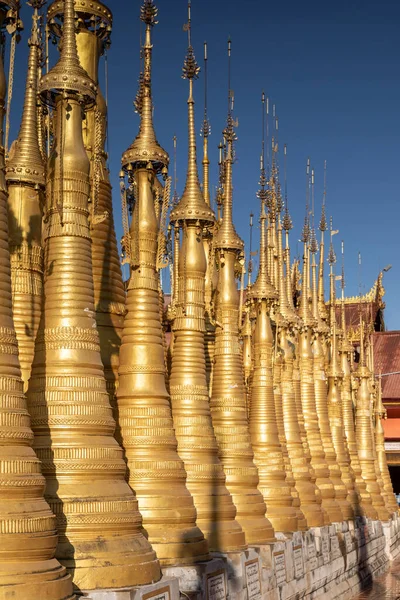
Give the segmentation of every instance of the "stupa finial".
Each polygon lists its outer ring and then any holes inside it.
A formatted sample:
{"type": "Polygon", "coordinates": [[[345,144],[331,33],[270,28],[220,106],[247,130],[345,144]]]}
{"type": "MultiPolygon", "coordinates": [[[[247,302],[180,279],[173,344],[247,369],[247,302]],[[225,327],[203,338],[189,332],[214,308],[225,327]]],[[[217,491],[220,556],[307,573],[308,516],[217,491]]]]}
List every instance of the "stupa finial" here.
{"type": "Polygon", "coordinates": [[[191,1],[189,0],[188,5],[188,20],[184,27],[188,34],[188,47],[182,71],[182,77],[188,80],[189,84],[188,111],[188,135],[189,139],[188,160],[188,165],[185,189],[180,201],[173,209],[169,219],[173,222],[181,220],[197,220],[212,223],[215,218],[213,212],[204,199],[200,185],[197,164],[197,153],[196,138],[193,87],[194,80],[198,79],[200,68],[196,60],[191,42],[191,1]]]}

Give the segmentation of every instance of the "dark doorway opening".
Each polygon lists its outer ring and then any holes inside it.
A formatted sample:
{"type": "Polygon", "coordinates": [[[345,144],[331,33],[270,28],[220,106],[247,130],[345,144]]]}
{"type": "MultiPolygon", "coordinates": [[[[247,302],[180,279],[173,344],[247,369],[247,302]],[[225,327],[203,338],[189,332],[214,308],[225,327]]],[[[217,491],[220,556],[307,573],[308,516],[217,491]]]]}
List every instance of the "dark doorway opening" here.
{"type": "Polygon", "coordinates": [[[393,489],[395,494],[400,494],[400,466],[389,466],[389,471],[392,483],[393,489]]]}

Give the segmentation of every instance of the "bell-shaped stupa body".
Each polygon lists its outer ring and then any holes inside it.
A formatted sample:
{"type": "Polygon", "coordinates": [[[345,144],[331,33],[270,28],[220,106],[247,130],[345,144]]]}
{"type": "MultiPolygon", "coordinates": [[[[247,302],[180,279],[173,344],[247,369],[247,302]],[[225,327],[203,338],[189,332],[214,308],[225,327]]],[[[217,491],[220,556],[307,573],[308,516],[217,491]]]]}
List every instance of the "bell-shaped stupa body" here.
{"type": "Polygon", "coordinates": [[[82,107],[94,102],[96,87],[80,65],[76,49],[74,15],[74,0],[65,0],[62,50],[60,59],[54,68],[41,79],[40,88],[42,99],[55,105],[56,118],[53,149],[48,164],[47,199],[44,234],[45,256],[44,306],[35,349],[35,355],[28,392],[28,400],[35,437],[35,445],[47,482],[45,495],[57,518],[59,540],[56,556],[73,574],[75,584],[80,590],[126,587],[157,581],[161,575],[155,553],[142,533],[137,501],[125,478],[126,468],[122,450],[113,436],[115,427],[105,381],[95,316],[89,212],[89,161],[83,144],[82,131],[82,107]]]}
{"type": "Polygon", "coordinates": [[[139,133],[131,147],[135,148],[134,154],[129,150],[123,154],[122,166],[136,190],[130,233],[130,237],[137,250],[127,290],[127,313],[125,319],[120,353],[119,384],[117,395],[119,430],[127,461],[130,486],[135,490],[143,520],[143,525],[162,565],[191,563],[208,558],[208,545],[196,523],[196,510],[191,495],[186,486],[186,475],[183,464],[177,453],[177,443],[173,426],[169,394],[166,388],[166,370],[160,309],[159,274],[157,267],[159,228],[155,207],[155,189],[157,176],[168,167],[168,154],[160,147],[156,151],[152,115],[151,78],[151,30],[155,22],[157,8],[148,0],[143,6],[141,16],[146,26],[146,35],[143,50],[145,64],[141,93],[141,125],[139,133]],[[153,144],[149,146],[149,135],[143,135],[151,129],[153,144]]]}
{"type": "MultiPolygon", "coordinates": [[[[54,557],[57,541],[55,517],[44,499],[45,480],[41,473],[40,462],[32,448],[33,438],[18,358],[18,344],[13,322],[10,255],[8,244],[7,194],[4,173],[4,147],[1,139],[0,150],[0,274],[1,290],[0,317],[0,517],[0,600],[11,598],[26,600],[33,598],[50,598],[56,600],[73,600],[72,582],[70,576],[54,557]]],[[[4,117],[4,102],[6,91],[6,81],[2,61],[0,57],[0,120],[2,125],[4,117]]],[[[7,10],[16,11],[17,2],[0,2],[0,24],[2,28],[7,10]]]]}
{"type": "Polygon", "coordinates": [[[35,10],[31,36],[29,42],[30,46],[23,113],[18,138],[14,143],[6,167],[6,178],[8,190],[8,221],[13,303],[13,315],[19,350],[19,357],[24,388],[26,391],[31,371],[35,340],[40,320],[43,290],[43,255],[41,235],[42,231],[42,208],[44,200],[45,176],[45,167],[39,144],[37,97],[38,71],[41,48],[37,13],[35,10]]]}

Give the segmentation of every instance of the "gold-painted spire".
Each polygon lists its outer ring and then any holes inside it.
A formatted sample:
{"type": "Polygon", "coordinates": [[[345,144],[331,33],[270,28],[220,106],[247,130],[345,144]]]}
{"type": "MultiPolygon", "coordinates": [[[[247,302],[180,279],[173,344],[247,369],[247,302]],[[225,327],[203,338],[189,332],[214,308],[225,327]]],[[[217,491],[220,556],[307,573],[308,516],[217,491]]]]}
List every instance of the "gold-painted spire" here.
{"type": "Polygon", "coordinates": [[[365,348],[364,343],[365,345],[364,332],[364,322],[362,317],[361,302],[360,305],[360,312],[359,316],[360,322],[360,352],[359,369],[365,370],[367,369],[366,365],[365,354],[365,348]]]}
{"type": "Polygon", "coordinates": [[[114,437],[115,423],[109,401],[100,350],[100,340],[95,317],[92,239],[89,220],[90,162],[84,147],[82,125],[82,103],[93,102],[95,86],[79,63],[75,35],[74,0],[65,0],[62,53],[59,62],[41,81],[42,98],[47,102],[56,101],[54,143],[48,164],[47,197],[44,233],[45,260],[44,303],[27,395],[36,447],[47,481],[46,496],[57,517],[59,536],[57,554],[65,565],[73,571],[75,584],[79,589],[119,588],[157,581],[162,574],[155,553],[141,531],[141,518],[135,496],[125,479],[126,469],[122,450],[114,437]],[[43,409],[47,405],[51,414],[44,426],[43,409]],[[82,515],[85,515],[84,536],[82,536],[82,515]],[[58,392],[65,389],[69,401],[58,392]],[[62,201],[62,214],[57,210],[62,201]]]}
{"type": "MultiPolygon", "coordinates": [[[[327,351],[324,333],[326,329],[319,319],[318,307],[316,307],[316,316],[314,329],[313,352],[314,367],[313,371],[316,405],[323,446],[331,480],[334,486],[336,497],[336,502],[339,507],[344,519],[353,518],[353,512],[352,506],[348,500],[348,490],[343,480],[341,468],[341,461],[338,460],[336,439],[333,435],[332,424],[336,427],[335,432],[337,433],[341,420],[338,415],[339,406],[338,391],[335,385],[330,387],[331,397],[328,401],[326,378],[326,359],[327,351]],[[334,404],[336,411],[332,408],[334,404]]],[[[314,304],[316,304],[316,263],[313,259],[313,278],[314,304]]],[[[342,458],[344,452],[341,444],[339,453],[342,458]]],[[[311,173],[312,179],[313,184],[313,173],[311,173]]]]}
{"type": "Polygon", "coordinates": [[[284,204],[281,200],[278,204],[278,273],[279,308],[280,315],[292,323],[298,323],[299,320],[289,301],[288,296],[287,282],[285,281],[284,270],[283,228],[287,231],[292,227],[288,211],[287,198],[287,147],[285,143],[284,148],[284,204]],[[283,206],[285,206],[285,211],[283,217],[281,217],[283,206]]]}
{"type": "MultiPolygon", "coordinates": [[[[284,268],[283,241],[283,229],[280,212],[278,215],[278,269],[279,277],[278,281],[279,301],[279,312],[282,317],[292,324],[299,324],[299,318],[288,301],[287,288],[287,282],[285,281],[284,268]]],[[[289,281],[290,283],[290,277],[288,277],[289,281]]]]}
{"type": "Polygon", "coordinates": [[[259,182],[260,188],[257,195],[260,200],[261,207],[260,212],[260,236],[259,259],[259,271],[255,282],[249,292],[249,297],[255,299],[265,299],[272,300],[278,298],[278,292],[276,291],[269,278],[267,264],[267,247],[266,224],[267,217],[266,210],[267,197],[268,193],[266,189],[267,183],[265,164],[265,148],[264,133],[265,95],[263,91],[261,100],[263,109],[262,114],[262,149],[260,165],[260,180],[259,182]]]}
{"type": "MultiPolygon", "coordinates": [[[[163,223],[156,213],[158,192],[156,175],[162,164],[155,155],[146,160],[146,154],[140,155],[140,147],[145,153],[145,142],[142,138],[144,111],[142,110],[141,129],[135,142],[138,155],[132,159],[128,172],[128,185],[134,185],[135,197],[130,228],[130,238],[137,241],[137,261],[132,269],[126,295],[126,311],[120,352],[119,381],[117,396],[120,437],[124,448],[128,469],[128,481],[137,494],[144,527],[162,566],[208,559],[207,543],[196,525],[196,512],[193,500],[186,486],[186,472],[177,452],[177,442],[173,424],[170,401],[166,386],[166,362],[162,323],[163,299],[160,293],[159,254],[160,233],[163,229],[163,223]],[[163,482],[160,473],[165,473],[163,482]]],[[[147,31],[154,21],[156,10],[152,2],[145,2],[140,15],[147,20],[147,31]]],[[[169,200],[169,177],[165,185],[169,200]]],[[[143,81],[146,88],[148,84],[146,76],[143,81]]],[[[146,74],[146,48],[144,54],[146,74]]]]}
{"type": "Polygon", "coordinates": [[[223,186],[224,182],[224,176],[225,166],[223,158],[223,150],[224,146],[222,140],[218,145],[218,154],[219,180],[218,185],[216,189],[216,197],[215,201],[217,206],[217,219],[218,223],[221,221],[222,217],[223,206],[224,200],[223,186]]]}
{"type": "Polygon", "coordinates": [[[319,270],[318,277],[318,306],[320,317],[326,321],[328,316],[325,302],[324,279],[324,249],[325,245],[324,238],[324,234],[328,227],[326,216],[326,182],[327,164],[325,159],[324,166],[324,186],[323,199],[321,213],[321,217],[319,225],[319,229],[321,233],[320,250],[319,270]]]}
{"type": "MultiPolygon", "coordinates": [[[[118,361],[125,310],[125,294],[114,224],[112,201],[112,193],[107,165],[108,108],[99,83],[99,67],[102,54],[106,54],[111,43],[112,23],[112,14],[107,5],[99,1],[89,3],[75,0],[76,41],[78,54],[81,65],[98,87],[95,104],[86,110],[85,118],[82,123],[83,143],[90,162],[90,202],[93,277],[96,318],[99,333],[101,354],[111,406],[115,408],[115,392],[118,375],[118,361]]],[[[62,34],[64,4],[60,2],[52,2],[47,13],[47,23],[53,38],[62,34]]]]}
{"type": "Polygon", "coordinates": [[[79,100],[88,105],[93,103],[96,95],[96,85],[80,64],[77,49],[75,30],[75,17],[74,0],[64,0],[64,19],[62,45],[61,54],[59,59],[55,66],[46,74],[42,78],[39,85],[39,92],[44,103],[50,105],[54,105],[56,96],[61,93],[76,94],[79,100]]]}
{"type": "MultiPolygon", "coordinates": [[[[274,367],[274,386],[275,406],[281,438],[282,447],[286,455],[285,464],[288,479],[293,479],[292,495],[299,504],[297,510],[300,528],[305,516],[308,527],[319,526],[324,523],[324,516],[321,507],[321,498],[317,496],[317,492],[310,466],[310,452],[306,438],[303,416],[301,408],[296,401],[296,396],[300,403],[300,381],[298,377],[298,359],[296,346],[298,342],[297,327],[301,325],[301,321],[287,298],[287,286],[284,278],[283,267],[283,250],[281,210],[278,210],[278,265],[279,297],[279,312],[275,318],[278,328],[277,351],[282,353],[283,364],[279,366],[279,354],[277,354],[274,367]]],[[[288,208],[287,199],[287,188],[286,163],[287,149],[285,144],[284,149],[285,212],[288,208]]],[[[287,227],[286,234],[291,227],[290,215],[286,212],[283,218],[287,227]]],[[[289,277],[289,290],[291,295],[290,275],[289,277]]]]}
{"type": "MultiPolygon", "coordinates": [[[[333,241],[333,236],[337,234],[339,230],[333,230],[333,220],[330,216],[330,243],[328,255],[327,259],[330,266],[331,267],[330,272],[330,279],[333,271],[333,266],[336,262],[336,255],[334,250],[333,241]]],[[[336,321],[335,308],[335,299],[334,288],[332,289],[332,280],[331,283],[330,288],[329,321],[332,328],[333,321],[336,321]]]]}
{"type": "Polygon", "coordinates": [[[342,313],[341,330],[341,339],[339,348],[343,375],[341,390],[342,409],[345,438],[349,454],[350,462],[354,477],[355,490],[359,494],[361,506],[358,509],[362,514],[374,519],[378,516],[372,505],[372,500],[361,472],[360,458],[358,452],[355,425],[355,418],[352,394],[351,370],[349,356],[353,354],[353,346],[347,337],[344,308],[344,290],[345,286],[344,271],[344,242],[342,241],[341,249],[342,255],[342,264],[341,287],[342,291],[341,306],[342,313]]]}
{"type": "MultiPolygon", "coordinates": [[[[203,233],[203,242],[207,265],[205,281],[206,330],[205,339],[206,373],[210,394],[211,395],[212,389],[215,340],[215,327],[213,311],[213,296],[217,282],[218,274],[215,262],[215,255],[213,247],[213,232],[210,228],[205,227],[203,233]]],[[[204,86],[204,116],[201,131],[203,138],[203,194],[205,202],[209,207],[211,203],[210,198],[209,169],[210,162],[208,156],[208,138],[211,132],[207,110],[207,64],[208,60],[207,43],[204,41],[204,77],[205,81],[204,86]]]]}
{"type": "Polygon", "coordinates": [[[177,189],[178,178],[177,175],[177,137],[175,134],[173,137],[173,147],[174,151],[173,158],[173,169],[174,173],[173,178],[173,194],[172,199],[173,205],[176,205],[179,201],[179,199],[177,189]]]}
{"type": "Polygon", "coordinates": [[[278,293],[272,285],[267,272],[266,249],[266,234],[265,227],[266,217],[265,205],[262,201],[261,205],[260,224],[260,248],[259,269],[257,278],[249,293],[249,297],[256,299],[278,299],[278,293]]]}
{"type": "Polygon", "coordinates": [[[286,294],[289,307],[294,311],[293,292],[291,278],[290,252],[289,235],[290,230],[293,228],[293,223],[290,215],[288,202],[287,181],[287,148],[285,144],[284,149],[284,167],[285,189],[285,203],[284,212],[282,220],[282,226],[285,233],[285,253],[286,275],[285,279],[286,289],[286,294]]]}
{"type": "Polygon", "coordinates": [[[11,263],[14,322],[18,341],[21,372],[25,389],[29,380],[34,352],[34,346],[41,313],[43,286],[43,253],[41,236],[42,228],[42,208],[44,196],[45,168],[38,140],[38,118],[37,95],[38,71],[40,51],[40,32],[38,11],[44,4],[43,0],[36,0],[30,3],[34,10],[32,17],[32,26],[26,83],[24,106],[19,134],[6,167],[6,180],[8,188],[8,235],[11,263]]]}
{"type": "Polygon", "coordinates": [[[157,141],[153,124],[152,81],[152,47],[151,32],[153,27],[159,22],[156,21],[158,10],[154,4],[153,0],[144,0],[141,10],[140,19],[146,25],[145,36],[145,41],[143,46],[144,66],[143,75],[141,84],[140,116],[141,118],[139,132],[135,140],[122,156],[122,167],[126,169],[128,165],[145,167],[148,162],[151,162],[157,173],[161,172],[166,175],[169,162],[169,158],[168,154],[157,141]]]}
{"type": "Polygon", "coordinates": [[[253,254],[252,250],[253,228],[253,221],[254,215],[252,211],[249,216],[249,250],[248,271],[248,278],[247,287],[250,288],[251,286],[251,275],[253,271],[253,254]]]}
{"type": "Polygon", "coordinates": [[[20,129],[13,153],[7,163],[6,170],[6,182],[25,182],[29,184],[44,187],[45,183],[45,168],[38,141],[38,125],[37,98],[38,70],[41,44],[38,12],[47,0],[32,0],[28,4],[34,8],[32,19],[31,36],[28,43],[29,47],[28,71],[26,81],[24,105],[20,129]]]}
{"type": "Polygon", "coordinates": [[[188,104],[189,110],[189,154],[186,186],[182,199],[172,211],[171,220],[175,222],[175,230],[177,234],[175,249],[179,254],[178,267],[177,293],[173,326],[173,348],[169,386],[174,427],[178,444],[178,453],[183,461],[187,476],[186,484],[192,495],[197,511],[197,523],[207,539],[211,551],[226,551],[246,548],[245,535],[236,519],[236,508],[226,485],[226,478],[220,458],[216,437],[212,422],[210,406],[210,394],[207,379],[205,348],[206,317],[205,310],[205,283],[207,264],[204,247],[204,228],[213,223],[214,215],[210,208],[205,204],[199,184],[196,161],[196,142],[194,124],[193,78],[197,77],[198,69],[193,53],[190,36],[191,17],[189,0],[189,18],[187,27],[189,46],[184,68],[184,75],[189,81],[190,92],[188,104]]]}
{"type": "MultiPolygon", "coordinates": [[[[237,509],[237,519],[246,535],[249,544],[265,543],[274,539],[271,523],[265,517],[266,507],[262,496],[257,486],[258,481],[248,425],[246,390],[244,386],[244,371],[243,356],[239,339],[239,323],[241,324],[243,294],[238,295],[236,277],[238,261],[242,261],[243,243],[234,230],[232,220],[232,148],[234,137],[233,121],[231,117],[231,102],[229,102],[227,127],[224,133],[227,145],[224,216],[222,224],[218,233],[224,230],[221,237],[216,236],[216,259],[220,266],[216,291],[216,327],[212,391],[210,401],[212,420],[220,452],[221,461],[226,471],[226,483],[237,509]]],[[[228,58],[230,55],[230,40],[228,46],[228,58]]],[[[241,290],[243,291],[243,269],[241,290]]]]}
{"type": "Polygon", "coordinates": [[[265,175],[264,138],[264,107],[265,97],[263,93],[262,97],[263,113],[260,189],[258,195],[261,204],[260,225],[260,247],[259,272],[255,283],[248,292],[248,296],[255,304],[256,320],[253,338],[254,348],[254,367],[251,383],[249,423],[254,455],[260,478],[259,486],[267,505],[267,516],[277,531],[290,531],[299,530],[298,513],[292,496],[291,481],[286,476],[284,453],[281,441],[275,404],[273,371],[274,367],[273,352],[273,336],[270,315],[272,302],[278,298],[278,293],[272,285],[269,277],[267,265],[267,241],[265,228],[266,214],[266,205],[270,197],[266,190],[267,180],[265,175]]]}
{"type": "Polygon", "coordinates": [[[224,162],[225,168],[223,216],[220,226],[214,239],[214,246],[216,249],[221,248],[228,248],[235,249],[239,251],[243,250],[244,244],[236,231],[232,217],[233,196],[232,175],[232,170],[234,159],[234,143],[237,139],[235,131],[235,127],[237,127],[237,121],[235,122],[232,115],[234,98],[230,83],[231,40],[229,38],[228,43],[228,109],[227,124],[223,132],[223,136],[226,144],[226,154],[224,162]]]}
{"type": "Polygon", "coordinates": [[[208,155],[208,138],[211,133],[211,129],[208,116],[207,103],[207,83],[208,85],[207,70],[208,57],[207,48],[207,42],[204,42],[204,116],[201,130],[201,134],[203,138],[203,159],[202,163],[203,169],[203,193],[204,199],[207,205],[210,206],[210,194],[209,171],[209,167],[210,163],[208,155]]]}
{"type": "Polygon", "coordinates": [[[311,218],[312,220],[310,232],[310,240],[309,247],[312,258],[311,271],[312,269],[312,313],[315,320],[316,326],[320,332],[327,332],[329,327],[322,321],[319,310],[318,301],[317,278],[317,272],[316,255],[318,251],[318,244],[316,236],[314,221],[314,182],[315,184],[314,168],[311,171],[311,218]]]}
{"type": "Polygon", "coordinates": [[[188,48],[184,63],[182,78],[189,80],[188,115],[188,135],[189,139],[187,175],[185,188],[181,199],[171,212],[170,219],[172,223],[179,220],[198,220],[211,223],[215,220],[214,213],[206,203],[204,199],[199,180],[197,164],[197,155],[196,138],[193,87],[194,80],[198,78],[200,68],[197,63],[191,43],[191,19],[190,2],[189,4],[189,16],[186,28],[188,32],[188,48]]]}
{"type": "Polygon", "coordinates": [[[311,327],[315,325],[315,320],[309,308],[309,267],[310,269],[309,260],[309,252],[310,236],[311,232],[309,218],[309,196],[310,166],[310,160],[308,157],[306,167],[307,187],[306,212],[301,236],[301,240],[303,243],[303,265],[302,282],[300,311],[299,312],[305,326],[311,327]]]}
{"type": "Polygon", "coordinates": [[[328,262],[330,267],[330,271],[329,275],[330,279],[330,296],[331,316],[331,320],[330,324],[331,328],[331,352],[329,370],[329,376],[339,378],[343,373],[338,361],[337,336],[336,307],[335,279],[334,266],[336,263],[336,254],[334,250],[332,235],[331,239],[328,257],[328,262]]]}
{"type": "Polygon", "coordinates": [[[384,406],[382,398],[382,373],[380,373],[378,377],[377,393],[377,397],[375,411],[376,416],[381,419],[386,419],[387,417],[387,411],[385,407],[384,406]]]}
{"type": "Polygon", "coordinates": [[[349,340],[347,333],[347,329],[345,307],[345,278],[344,255],[344,242],[342,239],[341,246],[342,263],[341,268],[341,300],[340,304],[341,320],[340,319],[341,335],[340,350],[343,352],[353,352],[353,346],[349,340]]]}

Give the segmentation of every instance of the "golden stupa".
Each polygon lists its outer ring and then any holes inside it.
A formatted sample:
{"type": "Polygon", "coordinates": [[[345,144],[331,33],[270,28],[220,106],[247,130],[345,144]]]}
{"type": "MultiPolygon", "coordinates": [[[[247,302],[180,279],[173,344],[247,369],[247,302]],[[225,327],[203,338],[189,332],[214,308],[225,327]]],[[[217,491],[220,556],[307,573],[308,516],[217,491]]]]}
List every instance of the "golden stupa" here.
{"type": "MultiPolygon", "coordinates": [[[[113,15],[101,0],[54,0],[44,16],[44,0],[30,0],[32,19],[23,109],[17,139],[8,147],[15,49],[23,28],[17,0],[0,0],[0,118],[5,124],[0,143],[0,600],[73,600],[76,594],[96,598],[176,598],[163,580],[172,577],[185,596],[185,577],[197,593],[206,585],[208,600],[225,599],[235,577],[243,583],[243,598],[248,596],[256,564],[276,571],[284,554],[307,539],[343,534],[346,546],[356,528],[383,533],[370,521],[383,521],[387,538],[395,532],[398,512],[386,459],[382,420],[385,416],[380,377],[375,377],[372,343],[360,310],[360,361],[354,362],[354,344],[346,324],[343,262],[341,278],[342,297],[336,299],[334,233],[326,218],[326,180],[324,186],[319,245],[314,224],[314,172],[308,159],[302,265],[291,257],[289,234],[293,227],[288,204],[285,145],[283,183],[275,105],[273,135],[268,130],[269,101],[262,93],[262,141],[259,184],[260,226],[258,274],[252,283],[253,251],[247,262],[245,244],[236,230],[233,215],[236,133],[238,122],[234,120],[229,39],[228,112],[216,166],[211,159],[207,88],[208,49],[204,45],[205,97],[202,127],[202,183],[198,171],[194,89],[200,72],[192,44],[191,1],[187,21],[188,47],[182,71],[188,87],[188,164],[183,194],[177,192],[176,135],[174,139],[174,178],[169,177],[169,153],[156,137],[153,98],[153,33],[159,11],[152,0],[142,0],[141,72],[135,106],[140,121],[137,135],[122,155],[120,178],[123,237],[119,256],[108,162],[108,105],[99,88],[99,65],[110,44],[113,15]],[[54,66],[49,68],[48,40],[58,43],[59,55],[54,66]],[[9,93],[2,57],[10,34],[9,93]],[[210,575],[216,561],[219,593],[213,596],[210,575]],[[214,213],[211,182],[214,166],[218,179],[214,213]],[[329,303],[325,297],[325,260],[329,262],[329,303]],[[121,263],[126,265],[127,281],[123,281],[121,263]]],[[[293,567],[304,574],[305,563],[293,567]]]]}

